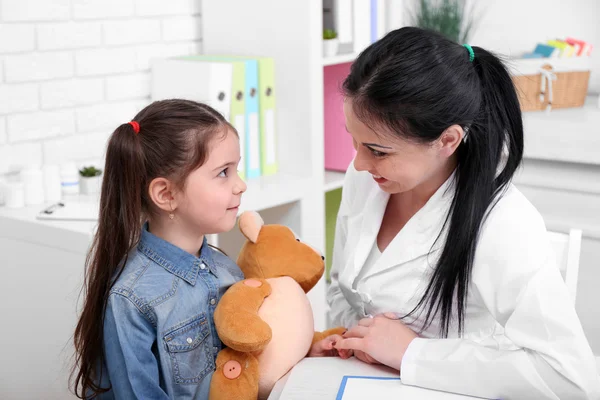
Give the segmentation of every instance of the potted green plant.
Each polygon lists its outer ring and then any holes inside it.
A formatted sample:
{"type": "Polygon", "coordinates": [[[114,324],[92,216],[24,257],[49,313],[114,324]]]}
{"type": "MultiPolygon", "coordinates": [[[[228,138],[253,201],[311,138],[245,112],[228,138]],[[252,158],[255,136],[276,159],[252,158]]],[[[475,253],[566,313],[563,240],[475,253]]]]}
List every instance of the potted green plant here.
{"type": "Polygon", "coordinates": [[[439,32],[449,39],[459,43],[468,43],[471,34],[475,27],[474,9],[475,3],[468,10],[466,4],[466,0],[419,0],[416,5],[416,10],[411,14],[412,24],[414,26],[439,32]]]}
{"type": "Polygon", "coordinates": [[[337,55],[339,44],[338,34],[335,30],[329,29],[323,29],[323,53],[324,57],[329,57],[337,55]]]}
{"type": "Polygon", "coordinates": [[[80,185],[82,194],[95,194],[99,192],[101,187],[102,177],[102,170],[98,169],[93,166],[87,166],[79,170],[80,180],[80,185]]]}

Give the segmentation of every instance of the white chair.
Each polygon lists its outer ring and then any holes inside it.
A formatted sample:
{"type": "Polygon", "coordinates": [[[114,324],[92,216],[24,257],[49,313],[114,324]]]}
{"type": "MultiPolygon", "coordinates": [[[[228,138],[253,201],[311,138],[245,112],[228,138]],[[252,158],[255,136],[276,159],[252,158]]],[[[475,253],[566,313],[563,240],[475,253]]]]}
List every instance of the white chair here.
{"type": "Polygon", "coordinates": [[[549,232],[551,247],[555,253],[558,261],[558,265],[567,287],[573,303],[575,304],[577,288],[578,276],[582,236],[582,231],[579,229],[571,229],[569,233],[549,232]]]}
{"type": "MultiPolygon", "coordinates": [[[[568,233],[548,232],[552,248],[556,254],[558,261],[558,265],[562,274],[572,300],[575,305],[577,288],[579,264],[582,236],[582,231],[578,229],[571,229],[568,233]]],[[[596,357],[597,369],[600,374],[600,357],[596,357]]]]}

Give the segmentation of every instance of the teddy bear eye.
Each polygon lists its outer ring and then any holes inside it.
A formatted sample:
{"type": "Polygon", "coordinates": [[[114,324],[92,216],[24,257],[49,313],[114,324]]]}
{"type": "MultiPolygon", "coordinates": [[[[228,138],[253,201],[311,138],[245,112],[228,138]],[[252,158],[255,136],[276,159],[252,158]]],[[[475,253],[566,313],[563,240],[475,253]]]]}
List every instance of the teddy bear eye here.
{"type": "Polygon", "coordinates": [[[300,239],[296,239],[296,241],[300,242],[300,239]]]}

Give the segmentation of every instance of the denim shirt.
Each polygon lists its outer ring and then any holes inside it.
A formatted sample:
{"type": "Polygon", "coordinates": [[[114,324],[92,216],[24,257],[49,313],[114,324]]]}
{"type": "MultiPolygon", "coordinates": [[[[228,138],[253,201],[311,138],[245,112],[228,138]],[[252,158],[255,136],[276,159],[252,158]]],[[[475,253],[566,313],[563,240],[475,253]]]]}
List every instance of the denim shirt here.
{"type": "Polygon", "coordinates": [[[228,287],[243,278],[243,274],[235,263],[223,254],[209,247],[205,238],[200,253],[200,257],[196,257],[148,232],[145,224],[138,247],[130,254],[123,272],[111,289],[105,314],[104,329],[104,345],[105,363],[103,367],[101,387],[113,386],[110,391],[98,397],[102,399],[207,399],[217,353],[223,348],[214,327],[213,316],[216,305],[228,287]]]}

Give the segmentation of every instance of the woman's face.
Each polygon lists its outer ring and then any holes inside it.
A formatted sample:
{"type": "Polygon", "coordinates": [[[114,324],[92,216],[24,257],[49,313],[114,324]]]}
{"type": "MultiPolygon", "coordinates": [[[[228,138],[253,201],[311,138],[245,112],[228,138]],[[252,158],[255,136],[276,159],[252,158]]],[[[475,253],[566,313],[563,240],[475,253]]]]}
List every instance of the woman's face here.
{"type": "Polygon", "coordinates": [[[353,139],[353,143],[357,153],[354,162],[355,170],[369,172],[382,190],[390,194],[405,193],[433,180],[438,181],[443,178],[440,184],[446,179],[449,159],[455,149],[450,152],[442,137],[432,143],[422,144],[404,139],[389,131],[381,131],[375,132],[357,118],[352,108],[352,101],[348,99],[344,102],[344,110],[346,127],[353,139]]]}

